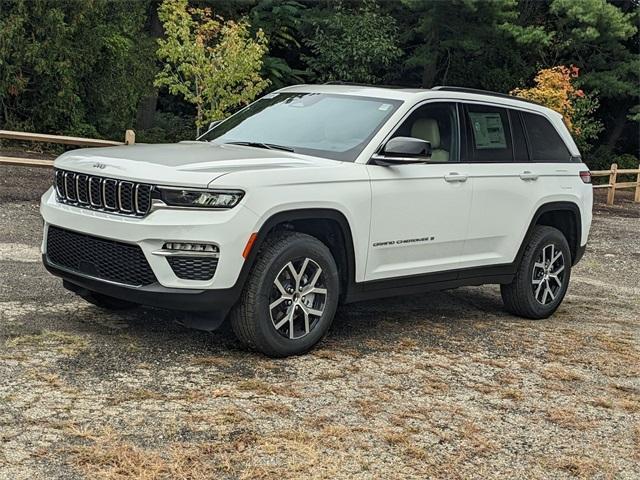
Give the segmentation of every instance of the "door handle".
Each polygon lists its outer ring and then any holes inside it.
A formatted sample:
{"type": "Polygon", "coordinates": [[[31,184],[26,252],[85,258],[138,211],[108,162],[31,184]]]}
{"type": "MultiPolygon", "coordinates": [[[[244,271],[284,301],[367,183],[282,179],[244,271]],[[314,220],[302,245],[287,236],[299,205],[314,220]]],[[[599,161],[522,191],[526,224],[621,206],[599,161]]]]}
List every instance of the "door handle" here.
{"type": "Polygon", "coordinates": [[[451,172],[448,174],[444,175],[445,182],[446,181],[451,183],[456,182],[464,182],[467,180],[468,176],[465,174],[461,174],[457,172],[451,172]]]}
{"type": "Polygon", "coordinates": [[[523,172],[519,175],[522,180],[529,181],[534,181],[538,179],[538,175],[528,170],[523,172]]]}

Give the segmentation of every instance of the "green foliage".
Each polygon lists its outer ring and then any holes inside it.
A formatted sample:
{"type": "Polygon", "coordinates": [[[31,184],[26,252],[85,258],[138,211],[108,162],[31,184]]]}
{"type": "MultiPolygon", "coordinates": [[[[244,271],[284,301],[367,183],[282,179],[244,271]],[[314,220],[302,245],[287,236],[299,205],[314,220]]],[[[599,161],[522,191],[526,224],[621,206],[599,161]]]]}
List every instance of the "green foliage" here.
{"type": "Polygon", "coordinates": [[[603,125],[601,121],[595,117],[595,113],[598,109],[600,104],[596,93],[591,93],[574,99],[573,105],[574,109],[572,118],[572,122],[575,130],[578,134],[574,136],[577,145],[581,153],[584,155],[591,151],[593,144],[597,139],[599,134],[603,129],[603,125]]]}
{"type": "Polygon", "coordinates": [[[140,130],[136,132],[136,141],[140,143],[172,143],[187,140],[193,140],[196,136],[196,130],[194,127],[192,117],[185,116],[167,112],[156,112],[152,128],[145,130],[140,130]]]}
{"type": "Polygon", "coordinates": [[[198,126],[244,105],[262,91],[297,83],[336,80],[428,87],[439,84],[457,85],[507,92],[519,86],[528,86],[538,71],[558,65],[575,65],[582,71],[574,86],[590,93],[576,100],[573,122],[581,133],[576,139],[584,153],[592,145],[599,145],[587,156],[594,162],[598,154],[610,159],[625,151],[640,156],[639,107],[640,63],[639,0],[399,0],[235,0],[137,0],[0,0],[0,128],[120,138],[124,129],[133,127],[139,104],[141,124],[148,125],[156,107],[154,127],[137,133],[140,140],[153,141],[193,138],[193,131],[184,124],[197,116],[198,126]],[[160,47],[162,59],[159,66],[155,39],[163,33],[155,12],[161,4],[165,11],[165,40],[160,47]],[[154,89],[154,77],[159,68],[163,68],[155,83],[164,88],[154,89]],[[212,15],[208,7],[231,21],[212,15]]]}
{"type": "Polygon", "coordinates": [[[309,74],[308,70],[292,67],[291,63],[299,63],[301,44],[299,40],[301,27],[304,22],[303,18],[306,8],[303,4],[293,0],[263,0],[258,2],[248,15],[254,32],[262,29],[269,42],[269,53],[264,57],[262,73],[265,78],[269,80],[272,89],[278,89],[288,85],[304,82],[304,78],[309,74]]]}
{"type": "Polygon", "coordinates": [[[611,148],[605,145],[601,145],[592,152],[585,156],[585,163],[593,170],[608,170],[613,163],[617,164],[619,169],[636,169],[640,165],[640,161],[637,156],[628,153],[622,154],[618,154],[611,148]]]}
{"type": "Polygon", "coordinates": [[[159,17],[164,26],[165,38],[159,39],[158,58],[165,64],[156,77],[155,86],[166,86],[171,94],[178,95],[196,106],[196,125],[199,131],[209,121],[226,117],[236,108],[252,101],[269,83],[260,76],[263,57],[267,50],[267,41],[261,29],[252,38],[247,21],[225,21],[220,17],[214,17],[210,9],[189,8],[186,0],[164,0],[159,9],[159,17]]]}
{"type": "MultiPolygon", "coordinates": [[[[411,78],[413,82],[427,88],[437,84],[448,84],[486,88],[501,91],[507,91],[535,72],[535,66],[527,65],[521,58],[521,54],[515,46],[511,29],[517,17],[516,0],[497,0],[489,2],[481,0],[455,0],[444,2],[416,0],[401,0],[408,13],[406,20],[408,26],[404,28],[406,49],[409,53],[404,65],[403,76],[411,78]]],[[[524,25],[518,28],[522,34],[534,38],[541,33],[524,25]]]]}
{"type": "Polygon", "coordinates": [[[154,67],[150,40],[144,30],[148,2],[136,2],[129,4],[99,0],[88,2],[80,0],[61,0],[54,3],[44,0],[3,0],[0,14],[0,123],[7,128],[97,136],[121,137],[125,129],[133,126],[137,104],[140,98],[150,90],[154,67]]]}
{"type": "Polygon", "coordinates": [[[313,35],[305,39],[304,43],[310,48],[311,54],[302,56],[304,60],[315,73],[315,78],[320,82],[336,80],[352,82],[379,83],[384,77],[388,69],[402,55],[398,45],[398,30],[395,20],[382,12],[380,8],[373,0],[364,2],[360,8],[351,10],[339,3],[332,14],[324,11],[313,20],[313,35]]]}

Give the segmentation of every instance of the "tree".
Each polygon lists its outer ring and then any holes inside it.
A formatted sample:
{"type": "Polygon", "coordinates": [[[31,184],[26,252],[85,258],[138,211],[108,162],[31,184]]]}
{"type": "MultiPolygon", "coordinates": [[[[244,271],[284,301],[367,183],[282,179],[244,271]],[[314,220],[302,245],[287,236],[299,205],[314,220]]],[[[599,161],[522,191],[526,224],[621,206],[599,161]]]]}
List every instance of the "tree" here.
{"type": "MultiPolygon", "coordinates": [[[[529,66],[518,49],[509,27],[517,20],[517,0],[496,0],[488,2],[481,0],[453,0],[449,1],[419,0],[403,0],[395,5],[394,14],[401,19],[403,35],[402,46],[407,55],[402,70],[402,77],[424,88],[429,88],[437,84],[449,84],[505,91],[533,74],[536,69],[529,66]]],[[[521,28],[523,34],[535,34],[526,26],[521,28]]]]}
{"type": "Polygon", "coordinates": [[[55,133],[64,133],[93,136],[121,136],[124,130],[132,126],[139,99],[150,89],[154,71],[153,46],[144,30],[148,1],[129,4],[99,0],[88,2],[80,0],[61,0],[53,3],[45,0],[3,0],[0,12],[0,121],[3,127],[55,133]]]}
{"type": "Polygon", "coordinates": [[[269,83],[260,76],[263,57],[267,51],[267,39],[259,29],[253,37],[249,32],[249,24],[245,21],[226,21],[218,16],[214,16],[209,8],[189,8],[186,0],[164,0],[159,9],[159,17],[164,26],[165,38],[158,40],[158,58],[165,63],[162,69],[156,76],[155,85],[159,87],[166,86],[171,94],[181,96],[196,107],[196,125],[199,131],[209,121],[226,117],[235,108],[245,105],[254,99],[269,83]]]}
{"type": "Polygon", "coordinates": [[[590,148],[590,141],[596,138],[598,134],[602,129],[602,123],[593,118],[593,113],[597,110],[599,103],[595,95],[588,95],[574,85],[579,76],[579,71],[577,67],[556,66],[552,68],[540,70],[534,80],[536,86],[529,88],[516,88],[509,94],[537,102],[560,113],[563,117],[565,123],[572,133],[581,152],[586,153],[590,148]]]}
{"type": "MultiPolygon", "coordinates": [[[[603,105],[607,105],[606,111],[602,112],[606,125],[605,142],[613,149],[623,134],[629,116],[633,116],[633,107],[637,105],[640,81],[640,59],[638,55],[638,2],[634,0],[613,3],[602,0],[552,0],[548,2],[522,2],[523,7],[529,7],[529,14],[519,19],[541,33],[537,47],[528,49],[534,56],[530,63],[536,63],[547,68],[561,63],[577,65],[583,73],[577,82],[580,86],[598,92],[603,105]]],[[[516,40],[528,47],[532,46],[531,40],[516,33],[516,40]]]]}
{"type": "Polygon", "coordinates": [[[260,0],[250,11],[248,15],[253,31],[263,30],[269,42],[269,52],[263,59],[263,76],[269,80],[272,89],[276,89],[297,83],[303,83],[305,77],[309,74],[308,70],[295,67],[301,64],[300,56],[301,52],[300,33],[306,6],[294,0],[260,0]]]}
{"type": "Polygon", "coordinates": [[[339,4],[331,14],[322,9],[312,22],[313,34],[303,41],[311,50],[310,55],[304,55],[303,59],[315,73],[317,81],[324,82],[334,80],[369,83],[379,83],[385,75],[387,70],[402,53],[398,46],[398,31],[395,20],[382,12],[378,5],[372,0],[367,0],[359,9],[350,10],[339,4]]]}

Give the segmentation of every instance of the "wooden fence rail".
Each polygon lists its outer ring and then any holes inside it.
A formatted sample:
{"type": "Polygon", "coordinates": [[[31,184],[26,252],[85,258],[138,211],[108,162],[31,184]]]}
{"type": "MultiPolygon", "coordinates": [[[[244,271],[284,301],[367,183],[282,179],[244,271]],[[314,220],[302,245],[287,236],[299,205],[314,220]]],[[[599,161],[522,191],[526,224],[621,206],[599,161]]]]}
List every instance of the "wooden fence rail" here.
{"type": "MultiPolygon", "coordinates": [[[[72,145],[86,147],[103,147],[125,145],[135,144],[135,131],[126,129],[124,142],[120,142],[108,140],[67,136],[0,130],[0,139],[5,139],[34,142],[72,145]]],[[[0,164],[50,168],[53,164],[53,160],[42,158],[24,158],[18,157],[0,156],[0,164]]]]}
{"type": "Polygon", "coordinates": [[[618,165],[614,162],[609,170],[593,171],[591,173],[592,177],[597,177],[608,176],[609,180],[607,184],[597,185],[593,185],[593,189],[603,188],[607,188],[607,205],[614,205],[616,189],[635,188],[634,202],[640,202],[640,164],[637,169],[618,169],[618,165]],[[618,175],[633,175],[636,174],[636,181],[618,182],[618,175]]]}
{"type": "MultiPolygon", "coordinates": [[[[135,144],[135,131],[126,129],[124,142],[88,138],[54,135],[0,130],[0,139],[6,139],[48,143],[54,143],[90,147],[99,147],[123,145],[135,144]]],[[[635,188],[634,202],[640,202],[640,166],[636,169],[621,169],[614,163],[609,170],[591,171],[592,177],[609,176],[608,184],[598,185],[593,185],[593,189],[607,188],[607,205],[614,205],[616,189],[635,188]],[[617,182],[618,175],[635,175],[636,181],[617,182]]],[[[49,168],[53,166],[53,161],[48,159],[27,158],[0,156],[0,164],[49,168]]]]}

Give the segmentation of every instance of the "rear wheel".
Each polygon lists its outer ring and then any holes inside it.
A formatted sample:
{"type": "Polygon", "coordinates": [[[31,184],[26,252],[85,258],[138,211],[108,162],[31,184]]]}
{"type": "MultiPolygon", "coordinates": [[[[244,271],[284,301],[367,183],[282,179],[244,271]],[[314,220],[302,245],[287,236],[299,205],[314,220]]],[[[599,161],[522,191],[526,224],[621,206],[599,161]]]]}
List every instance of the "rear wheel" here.
{"type": "Polygon", "coordinates": [[[107,310],[126,310],[138,307],[138,304],[112,297],[96,292],[88,292],[80,295],[86,301],[100,308],[107,310]]]}
{"type": "Polygon", "coordinates": [[[338,303],[339,287],[338,270],[332,254],[324,244],[314,237],[296,232],[282,232],[267,238],[251,271],[238,305],[232,311],[230,319],[234,333],[244,345],[273,357],[281,357],[300,354],[309,350],[325,336],[333,320],[338,303]]]}
{"type": "Polygon", "coordinates": [[[501,292],[505,307],[510,312],[526,318],[537,319],[547,318],[555,312],[565,296],[570,278],[572,258],[568,243],[562,232],[552,227],[546,226],[536,226],[523,255],[519,268],[513,281],[509,284],[501,285],[501,292]]]}

